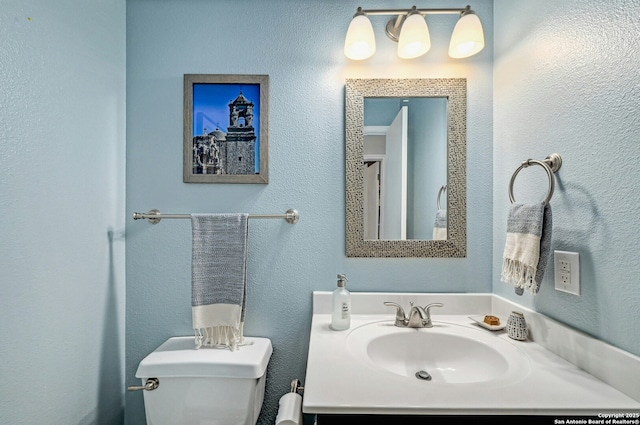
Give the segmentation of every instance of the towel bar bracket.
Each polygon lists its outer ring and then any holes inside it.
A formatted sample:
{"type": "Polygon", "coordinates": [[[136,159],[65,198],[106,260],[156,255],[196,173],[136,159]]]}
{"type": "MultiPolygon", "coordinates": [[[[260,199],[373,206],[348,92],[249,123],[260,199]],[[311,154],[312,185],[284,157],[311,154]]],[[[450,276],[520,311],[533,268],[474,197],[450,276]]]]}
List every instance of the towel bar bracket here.
{"type": "Polygon", "coordinates": [[[522,162],[522,167],[525,168],[529,166],[535,165],[541,162],[545,163],[550,169],[554,174],[561,168],[562,164],[562,159],[560,155],[556,153],[547,156],[543,161],[539,161],[528,159],[522,162]]]}
{"type": "Polygon", "coordinates": [[[298,211],[294,209],[288,209],[285,214],[286,215],[285,220],[290,224],[297,224],[300,218],[300,215],[298,211]]]}
{"type": "Polygon", "coordinates": [[[156,209],[152,209],[145,214],[138,213],[134,213],[134,217],[133,215],[134,220],[143,219],[148,219],[148,221],[152,224],[157,224],[161,221],[161,217],[152,217],[155,216],[160,216],[160,211],[156,209]]]}
{"type": "Polygon", "coordinates": [[[546,163],[547,163],[553,173],[555,173],[561,168],[562,164],[562,158],[560,154],[554,153],[548,156],[542,161],[546,163]]]}

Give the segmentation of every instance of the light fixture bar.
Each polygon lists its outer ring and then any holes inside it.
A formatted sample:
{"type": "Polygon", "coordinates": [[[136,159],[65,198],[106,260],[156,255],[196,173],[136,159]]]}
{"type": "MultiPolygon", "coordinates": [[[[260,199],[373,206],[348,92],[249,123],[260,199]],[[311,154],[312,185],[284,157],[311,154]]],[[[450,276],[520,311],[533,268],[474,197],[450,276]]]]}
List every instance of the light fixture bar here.
{"type": "Polygon", "coordinates": [[[415,6],[409,9],[365,9],[358,7],[347,32],[344,50],[347,57],[354,60],[362,60],[371,57],[375,52],[376,47],[374,31],[368,16],[375,16],[392,15],[385,27],[385,32],[388,38],[398,43],[398,56],[404,59],[411,59],[424,55],[429,49],[431,45],[428,27],[426,23],[426,15],[436,15],[455,14],[459,15],[459,19],[454,29],[450,43],[449,56],[456,59],[465,58],[476,54],[484,48],[484,32],[479,18],[468,4],[465,8],[429,8],[419,9],[415,6]]]}
{"type": "MultiPolygon", "coordinates": [[[[401,15],[406,16],[413,9],[361,9],[361,11],[368,15],[372,16],[391,15],[401,15]]],[[[457,14],[469,11],[470,9],[470,5],[465,8],[445,8],[423,9],[416,9],[417,12],[423,15],[434,14],[457,14]]]]}
{"type": "Polygon", "coordinates": [[[465,8],[433,8],[417,9],[415,5],[409,9],[363,9],[359,6],[356,14],[363,14],[367,16],[380,16],[395,15],[395,18],[391,18],[387,23],[385,30],[386,36],[395,42],[399,41],[400,32],[403,24],[409,14],[419,14],[423,16],[432,15],[458,14],[463,15],[471,12],[471,8],[468,4],[465,8]]]}

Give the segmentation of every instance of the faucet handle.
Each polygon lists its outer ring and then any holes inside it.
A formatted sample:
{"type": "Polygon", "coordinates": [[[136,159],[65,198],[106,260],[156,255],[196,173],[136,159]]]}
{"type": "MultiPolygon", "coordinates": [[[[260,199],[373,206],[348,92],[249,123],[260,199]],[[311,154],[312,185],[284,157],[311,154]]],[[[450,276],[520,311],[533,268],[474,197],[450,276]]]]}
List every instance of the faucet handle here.
{"type": "Polygon", "coordinates": [[[395,326],[399,326],[403,327],[406,326],[406,321],[407,321],[404,310],[401,305],[398,304],[394,302],[384,302],[383,304],[386,306],[396,307],[396,309],[395,326]]]}
{"type": "Polygon", "coordinates": [[[442,303],[430,303],[424,307],[424,310],[428,319],[427,319],[430,325],[431,324],[430,309],[430,308],[435,307],[442,307],[445,305],[442,303]]]}
{"type": "Polygon", "coordinates": [[[430,313],[430,308],[435,307],[442,307],[445,305],[442,303],[430,303],[423,308],[426,317],[424,321],[424,327],[428,327],[429,328],[433,326],[430,313]]]}
{"type": "Polygon", "coordinates": [[[429,309],[432,307],[442,307],[445,305],[442,303],[430,303],[424,307],[424,309],[429,315],[429,309]]]}

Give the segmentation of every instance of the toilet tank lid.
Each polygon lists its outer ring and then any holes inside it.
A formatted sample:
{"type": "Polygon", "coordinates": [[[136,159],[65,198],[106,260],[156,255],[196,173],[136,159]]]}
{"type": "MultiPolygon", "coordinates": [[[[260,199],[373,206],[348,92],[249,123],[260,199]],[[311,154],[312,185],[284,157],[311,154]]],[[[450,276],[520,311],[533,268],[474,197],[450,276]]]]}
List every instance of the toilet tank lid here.
{"type": "Polygon", "coordinates": [[[171,337],[141,361],[135,375],[138,378],[163,377],[212,377],[235,378],[259,378],[264,374],[273,350],[270,338],[245,337],[245,342],[252,342],[252,345],[244,345],[233,351],[227,349],[207,348],[195,349],[195,337],[171,337]]]}

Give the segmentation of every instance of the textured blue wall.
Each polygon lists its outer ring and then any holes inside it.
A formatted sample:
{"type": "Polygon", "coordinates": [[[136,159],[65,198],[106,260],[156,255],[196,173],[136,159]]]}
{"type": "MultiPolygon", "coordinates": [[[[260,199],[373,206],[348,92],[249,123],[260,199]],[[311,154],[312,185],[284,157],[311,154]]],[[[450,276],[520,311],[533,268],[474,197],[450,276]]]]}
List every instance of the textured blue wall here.
{"type": "Polygon", "coordinates": [[[124,415],[124,340],[125,112],[125,1],[32,0],[18,1],[0,0],[0,225],[0,424],[12,424],[117,425],[122,423],[124,415]]]}
{"type": "MultiPolygon", "coordinates": [[[[454,292],[483,292],[492,290],[639,355],[637,282],[640,274],[634,237],[638,232],[638,172],[633,161],[639,154],[638,100],[638,2],[535,2],[496,0],[496,58],[492,74],[492,0],[472,4],[485,23],[489,48],[472,59],[455,62],[446,59],[446,40],[456,18],[440,17],[429,20],[435,47],[426,57],[411,61],[398,60],[381,30],[385,18],[372,18],[378,33],[378,54],[364,63],[349,62],[342,56],[342,39],[357,4],[326,1],[215,2],[131,0],[127,2],[128,153],[127,206],[124,214],[124,1],[98,0],[92,2],[31,0],[20,2],[3,1],[0,22],[0,146],[2,243],[0,250],[1,371],[0,423],[73,423],[120,423],[122,410],[124,251],[122,229],[127,216],[127,383],[132,383],[138,361],[169,336],[189,334],[189,223],[168,220],[156,226],[130,220],[131,212],[159,208],[166,212],[281,212],[292,206],[302,211],[302,221],[294,226],[276,221],[256,221],[251,224],[247,334],[271,337],[275,344],[262,423],[272,423],[279,398],[294,377],[304,378],[312,290],[333,289],[337,271],[349,274],[351,290],[454,292]],[[469,81],[469,255],[467,259],[347,259],[344,255],[344,78],[466,77],[469,81]],[[271,77],[271,183],[267,185],[187,185],[182,183],[182,74],[197,73],[268,73],[271,77]],[[507,206],[506,186],[513,171],[525,157],[542,158],[557,150],[565,160],[554,200],[554,248],[581,252],[584,294],[579,298],[554,291],[548,277],[539,296],[518,298],[499,279],[507,206]]],[[[543,196],[546,176],[530,171],[518,196],[543,196]]],[[[141,396],[131,393],[128,399],[128,424],[144,424],[141,396]]],[[[407,7],[400,1],[371,1],[368,8],[407,7]]],[[[429,6],[450,7],[453,2],[439,1],[429,6]]]]}
{"type": "MultiPolygon", "coordinates": [[[[345,33],[359,2],[292,0],[260,1],[128,0],[127,13],[127,385],[139,382],[134,376],[139,361],[170,336],[191,334],[190,297],[191,232],[189,220],[165,220],[156,225],[130,219],[132,212],[157,208],[167,213],[218,212],[282,213],[289,208],[299,209],[302,220],[294,226],[280,220],[250,221],[246,335],[271,337],[275,350],[268,369],[267,392],[261,423],[274,423],[279,397],[289,390],[291,379],[304,379],[311,314],[311,291],[334,289],[337,273],[347,273],[351,291],[487,292],[491,290],[492,187],[492,0],[474,1],[473,6],[485,24],[488,48],[476,57],[455,62],[447,57],[449,38],[457,17],[439,15],[429,20],[433,44],[432,51],[420,59],[407,61],[396,58],[395,44],[384,36],[385,17],[372,17],[378,38],[378,51],[373,58],[360,64],[346,59],[342,52],[345,33]],[[346,78],[387,78],[467,77],[468,81],[468,259],[349,259],[345,257],[344,87],[346,78]],[[266,185],[183,184],[182,176],[183,77],[183,73],[226,74],[268,74],[270,78],[270,183],[266,185]]],[[[127,393],[127,424],[144,424],[142,393],[127,393]]],[[[411,7],[406,2],[377,0],[362,5],[371,8],[411,7]]],[[[453,6],[452,1],[433,1],[429,7],[453,6]]]]}
{"type": "MultiPolygon", "coordinates": [[[[496,0],[495,4],[494,161],[494,292],[519,302],[635,354],[640,356],[640,312],[638,244],[640,205],[640,174],[637,162],[640,155],[640,86],[637,79],[640,66],[640,1],[608,1],[496,0]],[[580,252],[582,293],[579,297],[554,290],[552,266],[547,274],[538,295],[515,296],[511,287],[499,281],[508,206],[508,181],[520,162],[528,158],[541,159],[554,152],[561,153],[564,163],[558,174],[556,192],[551,202],[553,213],[553,249],[580,252]]],[[[521,185],[516,200],[522,201],[544,199],[548,180],[541,167],[518,173],[517,183],[521,185]]]]}

